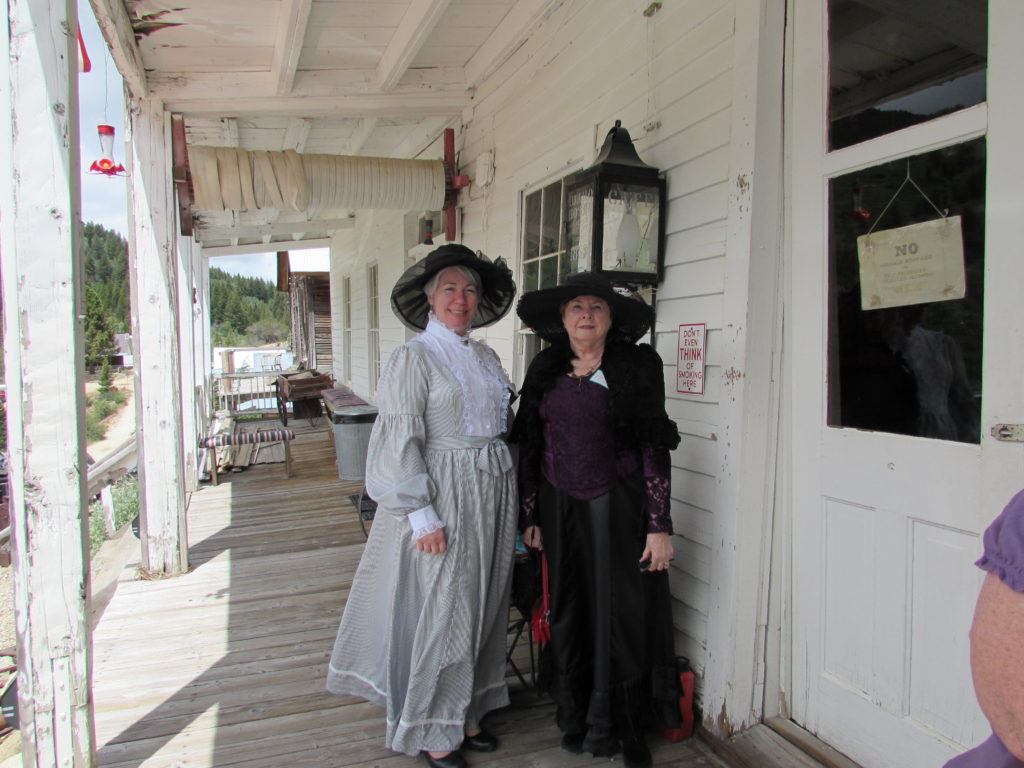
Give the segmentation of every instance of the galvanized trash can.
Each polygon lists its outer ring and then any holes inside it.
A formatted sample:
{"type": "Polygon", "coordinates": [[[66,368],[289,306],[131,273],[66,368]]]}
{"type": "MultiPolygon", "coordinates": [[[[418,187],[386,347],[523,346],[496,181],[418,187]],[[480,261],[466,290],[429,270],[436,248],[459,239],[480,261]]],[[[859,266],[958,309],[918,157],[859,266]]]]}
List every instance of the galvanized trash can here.
{"type": "Polygon", "coordinates": [[[378,413],[377,406],[367,405],[343,406],[332,410],[331,414],[339,479],[351,481],[362,481],[365,475],[367,448],[372,428],[378,413]]]}

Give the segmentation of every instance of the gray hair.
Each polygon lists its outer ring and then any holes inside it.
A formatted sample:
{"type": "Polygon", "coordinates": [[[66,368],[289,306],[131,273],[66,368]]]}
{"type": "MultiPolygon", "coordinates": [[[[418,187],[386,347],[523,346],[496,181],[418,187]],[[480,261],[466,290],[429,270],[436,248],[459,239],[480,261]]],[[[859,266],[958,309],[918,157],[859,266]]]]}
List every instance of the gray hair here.
{"type": "Polygon", "coordinates": [[[437,271],[429,280],[424,287],[424,293],[430,300],[437,288],[441,275],[448,270],[455,270],[464,277],[472,282],[479,292],[482,288],[482,282],[478,273],[471,268],[461,265],[453,265],[437,271]]]}

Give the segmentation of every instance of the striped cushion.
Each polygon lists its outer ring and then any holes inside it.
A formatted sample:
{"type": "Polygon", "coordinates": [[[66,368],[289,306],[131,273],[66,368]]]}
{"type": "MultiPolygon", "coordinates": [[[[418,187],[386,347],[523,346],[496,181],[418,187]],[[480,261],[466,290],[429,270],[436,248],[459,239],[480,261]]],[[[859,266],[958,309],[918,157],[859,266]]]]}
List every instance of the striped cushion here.
{"type": "Polygon", "coordinates": [[[250,432],[241,432],[233,434],[219,434],[199,439],[200,447],[209,448],[236,445],[283,441],[291,441],[294,437],[294,431],[290,429],[279,429],[250,432]]]}

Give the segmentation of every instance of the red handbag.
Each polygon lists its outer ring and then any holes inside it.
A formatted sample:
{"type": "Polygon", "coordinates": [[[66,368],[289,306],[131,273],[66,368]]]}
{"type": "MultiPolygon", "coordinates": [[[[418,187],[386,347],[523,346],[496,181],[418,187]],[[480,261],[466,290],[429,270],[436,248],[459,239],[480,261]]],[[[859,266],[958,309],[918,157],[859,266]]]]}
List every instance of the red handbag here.
{"type": "Polygon", "coordinates": [[[679,705],[681,717],[681,725],[676,728],[660,727],[661,733],[669,742],[677,742],[692,736],[695,724],[695,715],[693,701],[695,676],[687,658],[683,657],[677,657],[677,668],[681,689],[681,695],[679,699],[679,705]]]}
{"type": "Polygon", "coordinates": [[[551,640],[549,594],[548,566],[546,556],[542,550],[541,555],[542,583],[542,594],[535,603],[530,619],[530,623],[533,640],[541,646],[545,646],[551,640]]]}

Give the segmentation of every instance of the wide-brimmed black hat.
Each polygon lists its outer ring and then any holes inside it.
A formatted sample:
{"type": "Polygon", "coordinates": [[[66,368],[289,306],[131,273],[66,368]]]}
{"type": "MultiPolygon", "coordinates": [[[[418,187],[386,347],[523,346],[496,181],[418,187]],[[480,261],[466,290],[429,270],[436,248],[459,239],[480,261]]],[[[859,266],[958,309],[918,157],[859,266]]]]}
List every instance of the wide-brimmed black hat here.
{"type": "Polygon", "coordinates": [[[635,292],[623,287],[616,287],[609,278],[599,273],[581,273],[569,277],[560,285],[527,293],[522,296],[517,306],[517,313],[523,322],[545,341],[554,342],[568,338],[562,320],[561,307],[573,298],[586,295],[596,296],[607,301],[611,309],[612,325],[609,331],[609,338],[635,343],[649,330],[653,322],[653,310],[635,292]]]}
{"type": "Polygon", "coordinates": [[[479,301],[476,313],[471,324],[472,328],[487,326],[501,319],[510,309],[514,298],[515,286],[511,272],[501,257],[492,262],[485,255],[458,244],[447,244],[436,249],[410,267],[398,280],[391,294],[391,306],[396,315],[406,326],[415,330],[425,330],[428,321],[429,305],[423,289],[433,276],[448,267],[463,266],[473,270],[480,276],[481,286],[479,301]]]}

